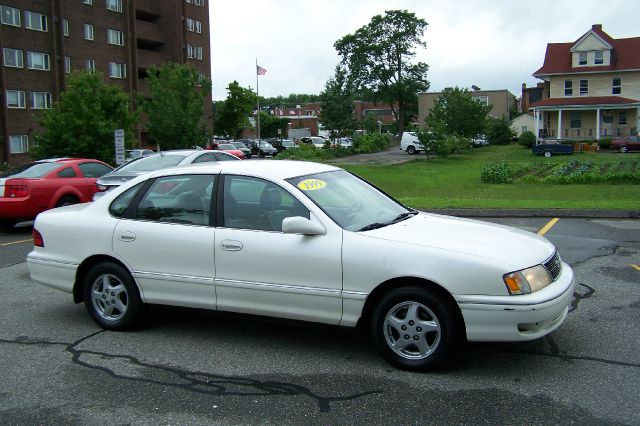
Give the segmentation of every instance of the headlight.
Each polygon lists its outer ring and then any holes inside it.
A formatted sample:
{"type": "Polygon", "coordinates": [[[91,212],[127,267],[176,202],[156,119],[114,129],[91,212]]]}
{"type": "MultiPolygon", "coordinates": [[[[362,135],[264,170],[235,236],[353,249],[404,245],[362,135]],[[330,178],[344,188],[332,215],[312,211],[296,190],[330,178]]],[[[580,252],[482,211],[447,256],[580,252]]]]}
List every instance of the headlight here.
{"type": "Polygon", "coordinates": [[[511,295],[528,294],[540,290],[550,284],[552,280],[550,275],[542,265],[538,265],[536,266],[504,275],[503,279],[511,295]]]}

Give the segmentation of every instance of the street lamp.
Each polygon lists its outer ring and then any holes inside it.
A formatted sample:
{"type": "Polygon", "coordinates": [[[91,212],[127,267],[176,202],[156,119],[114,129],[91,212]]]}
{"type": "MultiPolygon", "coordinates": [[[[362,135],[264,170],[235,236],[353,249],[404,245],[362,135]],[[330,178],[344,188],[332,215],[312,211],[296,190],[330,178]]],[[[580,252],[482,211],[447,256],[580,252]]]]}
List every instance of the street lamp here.
{"type": "Polygon", "coordinates": [[[377,122],[379,129],[379,133],[381,134],[382,123],[381,121],[377,121],[377,122]]]}

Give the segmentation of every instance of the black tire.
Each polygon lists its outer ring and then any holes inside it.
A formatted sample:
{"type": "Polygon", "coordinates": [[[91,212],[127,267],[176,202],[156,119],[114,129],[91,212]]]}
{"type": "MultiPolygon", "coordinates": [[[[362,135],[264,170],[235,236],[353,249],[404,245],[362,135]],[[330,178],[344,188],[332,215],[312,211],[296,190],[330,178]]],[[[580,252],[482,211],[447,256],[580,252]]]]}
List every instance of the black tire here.
{"type": "Polygon", "coordinates": [[[407,147],[407,154],[411,155],[416,154],[416,150],[415,147],[410,145],[410,146],[407,147]]]}
{"type": "Polygon", "coordinates": [[[61,207],[76,204],[78,203],[78,199],[72,196],[64,196],[56,203],[56,207],[61,207]]]}
{"type": "Polygon", "coordinates": [[[550,158],[552,155],[553,154],[552,151],[548,150],[546,150],[545,152],[544,150],[544,155],[546,158],[550,158]]]}
{"type": "Polygon", "coordinates": [[[627,146],[623,146],[625,145],[619,147],[619,152],[622,153],[627,153],[628,151],[628,150],[627,146]]]}
{"type": "Polygon", "coordinates": [[[93,320],[103,328],[111,330],[122,330],[130,328],[140,315],[142,304],[137,288],[129,272],[119,265],[109,262],[104,262],[93,267],[86,276],[84,282],[84,301],[87,311],[93,320]]]}
{"type": "Polygon", "coordinates": [[[13,228],[18,221],[12,220],[0,220],[0,229],[9,230],[13,229],[13,228]]]}
{"type": "Polygon", "coordinates": [[[382,357],[391,364],[402,369],[414,371],[425,371],[433,369],[448,360],[460,341],[460,326],[458,318],[447,300],[438,293],[425,287],[411,286],[393,290],[383,296],[373,311],[370,327],[371,336],[382,357]]]}

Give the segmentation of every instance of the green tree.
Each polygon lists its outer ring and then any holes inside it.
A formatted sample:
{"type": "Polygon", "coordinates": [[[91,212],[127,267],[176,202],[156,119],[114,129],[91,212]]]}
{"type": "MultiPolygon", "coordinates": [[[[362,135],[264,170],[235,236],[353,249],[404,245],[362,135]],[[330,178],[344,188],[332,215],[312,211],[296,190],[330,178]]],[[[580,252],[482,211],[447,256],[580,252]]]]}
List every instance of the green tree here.
{"type": "Polygon", "coordinates": [[[375,15],[368,24],[358,29],[355,33],[347,35],[337,41],[334,45],[349,73],[349,77],[357,88],[374,93],[378,99],[388,103],[397,122],[399,133],[403,132],[405,124],[412,118],[407,111],[417,104],[417,92],[428,90],[429,84],[425,76],[429,66],[422,62],[412,63],[417,47],[427,47],[422,38],[428,22],[405,10],[389,10],[383,15],[375,15]]]}
{"type": "Polygon", "coordinates": [[[362,123],[362,128],[364,131],[365,129],[368,134],[374,133],[378,133],[379,127],[377,117],[374,113],[368,113],[362,123]]]}
{"type": "Polygon", "coordinates": [[[44,111],[40,121],[45,133],[37,137],[37,144],[32,153],[35,158],[56,157],[75,157],[94,158],[113,164],[115,159],[114,130],[123,129],[125,133],[125,145],[132,146],[136,115],[130,111],[130,99],[120,88],[105,83],[102,73],[95,71],[76,71],[67,78],[67,89],[61,93],[59,101],[53,105],[52,109],[44,111]]]}
{"type": "Polygon", "coordinates": [[[429,112],[425,120],[428,130],[440,137],[453,134],[467,138],[471,138],[484,132],[486,116],[493,106],[489,105],[483,105],[472,97],[468,90],[455,87],[454,89],[443,92],[435,102],[433,107],[429,112]]]}
{"type": "Polygon", "coordinates": [[[335,70],[335,75],[326,82],[325,89],[320,95],[320,100],[322,103],[322,108],[320,114],[320,120],[326,129],[330,130],[332,138],[341,136],[345,136],[353,134],[355,128],[354,113],[354,100],[353,93],[347,79],[347,74],[345,69],[338,65],[335,70]]]}
{"type": "Polygon", "coordinates": [[[523,146],[526,148],[532,148],[532,147],[536,140],[535,135],[532,131],[524,131],[519,138],[519,145],[523,146]]]}
{"type": "Polygon", "coordinates": [[[250,127],[249,119],[256,105],[256,94],[249,88],[242,88],[237,81],[234,81],[227,86],[228,95],[225,101],[219,104],[217,111],[217,118],[214,125],[215,133],[221,135],[232,138],[238,138],[241,134],[243,129],[250,127]]]}
{"type": "Polygon", "coordinates": [[[189,147],[194,145],[203,146],[207,143],[209,135],[205,122],[204,111],[205,102],[210,102],[209,96],[211,89],[211,82],[202,76],[196,68],[189,64],[165,63],[158,67],[152,67],[147,70],[146,82],[149,88],[150,98],[141,98],[140,104],[147,118],[146,129],[152,142],[158,144],[164,149],[189,147]]]}
{"type": "Polygon", "coordinates": [[[288,119],[283,118],[270,114],[260,111],[260,134],[261,138],[279,137],[278,133],[278,129],[282,130],[281,131],[281,135],[285,135],[288,124],[288,119]]]}
{"type": "Polygon", "coordinates": [[[495,145],[506,145],[510,144],[515,135],[515,134],[511,128],[509,120],[505,117],[497,118],[491,117],[487,117],[485,125],[485,134],[489,143],[495,145]]]}

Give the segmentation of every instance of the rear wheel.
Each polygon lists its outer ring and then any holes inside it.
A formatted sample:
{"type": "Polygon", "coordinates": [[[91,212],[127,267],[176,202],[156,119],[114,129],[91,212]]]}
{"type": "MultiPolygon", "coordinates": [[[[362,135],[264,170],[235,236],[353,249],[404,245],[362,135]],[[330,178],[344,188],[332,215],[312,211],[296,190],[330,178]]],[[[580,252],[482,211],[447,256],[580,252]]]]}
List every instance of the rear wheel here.
{"type": "Polygon", "coordinates": [[[57,202],[56,207],[61,207],[76,204],[78,203],[78,199],[72,196],[64,196],[57,202]]]}
{"type": "Polygon", "coordinates": [[[0,228],[8,230],[13,228],[17,222],[18,221],[12,220],[0,220],[0,228]]]}
{"type": "Polygon", "coordinates": [[[407,149],[407,153],[410,155],[412,155],[416,153],[416,150],[414,146],[408,146],[407,149]]]}
{"type": "Polygon", "coordinates": [[[459,321],[448,301],[435,291],[422,287],[406,287],[394,290],[385,295],[373,312],[371,324],[371,335],[381,355],[390,363],[402,369],[421,371],[433,369],[446,361],[453,352],[459,340],[459,321]]]}
{"type": "Polygon", "coordinates": [[[628,150],[627,146],[623,146],[625,145],[619,147],[619,152],[622,153],[627,153],[628,151],[628,150]]]}
{"type": "Polygon", "coordinates": [[[550,158],[552,156],[552,152],[550,150],[546,150],[545,152],[544,150],[544,155],[546,158],[550,158]]]}
{"type": "Polygon", "coordinates": [[[84,284],[84,300],[85,306],[90,316],[97,324],[106,329],[119,330],[131,327],[139,315],[142,303],[132,277],[122,266],[113,263],[105,262],[94,266],[86,276],[84,284]]]}

